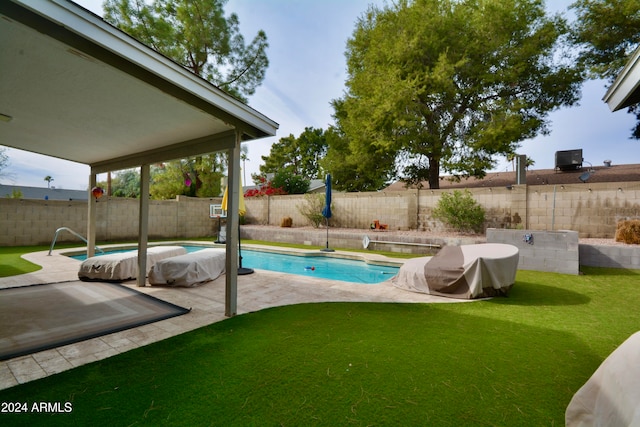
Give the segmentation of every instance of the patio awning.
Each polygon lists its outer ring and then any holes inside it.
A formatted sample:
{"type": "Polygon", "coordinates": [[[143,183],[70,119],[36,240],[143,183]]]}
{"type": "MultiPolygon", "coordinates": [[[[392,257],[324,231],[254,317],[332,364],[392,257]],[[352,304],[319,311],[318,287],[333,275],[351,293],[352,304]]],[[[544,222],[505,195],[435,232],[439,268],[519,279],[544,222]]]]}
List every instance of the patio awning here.
{"type": "Polygon", "coordinates": [[[631,106],[640,102],[640,47],[633,54],[628,62],[606,93],[603,99],[608,105],[610,110],[614,112],[627,107],[631,106]]]}
{"type": "MultiPolygon", "coordinates": [[[[4,0],[0,4],[0,140],[6,146],[89,165],[94,182],[95,174],[132,167],[143,167],[158,162],[224,150],[228,150],[230,186],[239,180],[240,142],[275,135],[278,124],[167,58],[107,23],[98,16],[70,1],[64,0],[4,0]]],[[[146,252],[145,221],[141,216],[141,249],[146,252]]],[[[231,204],[237,206],[237,193],[231,195],[231,204]]],[[[146,198],[141,196],[141,212],[145,211],[146,198]]],[[[235,239],[228,239],[229,249],[235,239]]],[[[89,223],[88,235],[93,228],[89,223]]]]}

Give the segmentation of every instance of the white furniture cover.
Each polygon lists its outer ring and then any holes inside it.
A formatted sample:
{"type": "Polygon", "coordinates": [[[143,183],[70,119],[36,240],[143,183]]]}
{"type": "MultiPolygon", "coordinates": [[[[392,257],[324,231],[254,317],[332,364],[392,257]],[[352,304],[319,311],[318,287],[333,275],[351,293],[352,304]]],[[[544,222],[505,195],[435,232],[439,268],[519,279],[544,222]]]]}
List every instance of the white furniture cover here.
{"type": "Polygon", "coordinates": [[[497,295],[506,295],[515,281],[519,257],[518,247],[506,244],[488,243],[474,245],[452,246],[446,246],[441,249],[436,256],[409,259],[400,269],[399,273],[390,280],[396,287],[410,291],[455,298],[468,299],[479,298],[497,295]]]}
{"type": "MultiPolygon", "coordinates": [[[[138,273],[138,250],[128,252],[108,254],[91,257],[82,262],[77,276],[82,280],[94,280],[121,281],[135,279],[138,273]]],[[[181,255],[187,252],[185,248],[180,246],[152,246],[147,249],[147,274],[155,263],[165,258],[181,255]]]]}
{"type": "Polygon", "coordinates": [[[220,248],[209,248],[170,258],[164,259],[155,263],[149,274],[149,283],[152,285],[157,285],[177,287],[188,287],[195,286],[204,282],[214,280],[225,272],[226,253],[226,249],[220,248]]]}
{"type": "Polygon", "coordinates": [[[565,412],[565,418],[566,426],[605,426],[609,427],[622,426],[640,426],[640,332],[636,332],[624,342],[613,352],[605,360],[586,383],[574,395],[565,412]]]}

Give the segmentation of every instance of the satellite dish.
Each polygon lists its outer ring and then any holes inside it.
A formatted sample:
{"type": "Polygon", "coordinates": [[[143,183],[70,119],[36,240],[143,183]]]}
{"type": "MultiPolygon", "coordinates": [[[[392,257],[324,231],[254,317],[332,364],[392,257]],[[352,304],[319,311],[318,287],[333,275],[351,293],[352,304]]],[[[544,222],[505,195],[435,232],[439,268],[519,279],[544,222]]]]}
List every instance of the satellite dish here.
{"type": "Polygon", "coordinates": [[[579,180],[584,183],[585,182],[589,179],[592,173],[591,171],[586,171],[588,172],[585,172],[579,176],[579,180]]]}
{"type": "Polygon", "coordinates": [[[367,249],[370,243],[370,240],[368,236],[366,235],[365,234],[362,240],[363,248],[366,249],[367,249]]]}

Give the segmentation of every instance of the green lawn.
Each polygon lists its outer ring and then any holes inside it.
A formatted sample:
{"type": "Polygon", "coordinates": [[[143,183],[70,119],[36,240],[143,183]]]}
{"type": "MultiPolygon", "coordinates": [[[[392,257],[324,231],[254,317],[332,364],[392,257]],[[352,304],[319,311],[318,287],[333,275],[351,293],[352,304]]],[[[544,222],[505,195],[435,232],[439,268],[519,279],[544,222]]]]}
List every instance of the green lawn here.
{"type": "Polygon", "coordinates": [[[42,246],[22,246],[20,247],[0,247],[0,277],[7,277],[15,275],[23,274],[39,270],[41,267],[25,260],[21,258],[21,254],[49,249],[42,246]]]}
{"type": "Polygon", "coordinates": [[[73,412],[64,414],[0,414],[3,425],[150,425],[218,426],[275,425],[296,426],[319,425],[371,425],[498,426],[564,425],[564,411],[572,396],[611,351],[640,328],[640,271],[587,268],[582,276],[520,271],[510,297],[480,302],[452,304],[330,303],[287,306],[242,315],[95,363],[0,392],[1,402],[72,402],[73,412]]]}

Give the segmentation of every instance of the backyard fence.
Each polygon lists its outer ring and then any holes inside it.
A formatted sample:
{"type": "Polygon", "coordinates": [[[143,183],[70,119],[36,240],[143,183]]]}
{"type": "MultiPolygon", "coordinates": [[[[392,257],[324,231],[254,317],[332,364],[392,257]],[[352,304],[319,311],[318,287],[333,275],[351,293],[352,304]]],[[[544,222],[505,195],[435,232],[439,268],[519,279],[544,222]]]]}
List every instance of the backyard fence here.
{"type": "MultiPolygon", "coordinates": [[[[507,187],[469,188],[474,198],[486,211],[486,228],[543,230],[549,231],[566,230],[578,231],[580,237],[594,237],[613,238],[618,220],[640,218],[640,183],[636,182],[559,185],[515,185],[507,187]]],[[[432,218],[431,213],[443,193],[453,190],[415,190],[333,194],[331,227],[368,229],[375,220],[387,225],[390,230],[418,230],[436,232],[445,230],[445,226],[432,218]]],[[[87,227],[87,201],[54,201],[0,198],[0,246],[49,244],[58,227],[68,227],[84,235],[87,227]]],[[[218,219],[209,217],[210,205],[221,203],[221,198],[202,199],[179,196],[176,200],[150,201],[149,234],[152,239],[173,239],[215,236],[218,229],[218,219]]],[[[136,240],[138,231],[138,199],[102,198],[97,202],[97,239],[102,241],[136,240]]],[[[293,227],[308,226],[309,222],[299,210],[307,203],[304,195],[252,197],[246,199],[246,223],[279,226],[283,217],[292,217],[293,227]]],[[[75,241],[75,237],[63,233],[57,241],[75,241]]]]}

